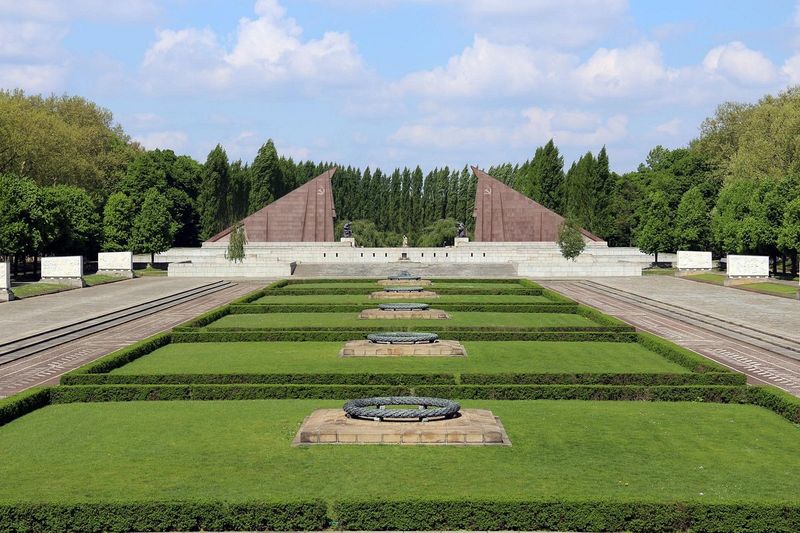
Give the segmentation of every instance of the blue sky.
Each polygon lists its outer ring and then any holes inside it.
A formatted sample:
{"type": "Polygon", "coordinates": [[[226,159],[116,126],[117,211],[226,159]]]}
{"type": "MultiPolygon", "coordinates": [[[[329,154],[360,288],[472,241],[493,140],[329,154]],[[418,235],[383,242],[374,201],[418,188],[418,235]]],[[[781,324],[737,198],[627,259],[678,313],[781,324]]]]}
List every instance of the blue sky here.
{"type": "Polygon", "coordinates": [[[523,161],[552,136],[569,163],[583,153],[607,145],[614,171],[634,170],[653,146],[681,147],[697,135],[700,123],[722,100],[752,101],[800,82],[800,9],[795,1],[772,1],[463,0],[0,0],[0,88],[22,88],[29,92],[80,94],[110,109],[129,134],[148,148],[168,148],[204,160],[209,150],[221,142],[232,159],[252,160],[259,146],[271,136],[282,155],[381,168],[420,164],[425,168],[523,161]]]}

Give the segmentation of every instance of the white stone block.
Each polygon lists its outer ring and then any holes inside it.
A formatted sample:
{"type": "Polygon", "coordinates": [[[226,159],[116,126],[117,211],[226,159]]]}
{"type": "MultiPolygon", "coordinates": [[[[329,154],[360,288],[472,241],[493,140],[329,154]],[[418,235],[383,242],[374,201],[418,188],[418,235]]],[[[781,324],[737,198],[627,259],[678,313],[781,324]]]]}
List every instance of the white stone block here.
{"type": "Polygon", "coordinates": [[[98,255],[98,270],[129,271],[133,270],[133,255],[131,251],[124,251],[120,252],[100,252],[98,255]]]}
{"type": "Polygon", "coordinates": [[[679,250],[677,253],[677,267],[679,270],[690,269],[712,269],[712,256],[711,252],[695,251],[685,251],[679,250]]]}
{"type": "Polygon", "coordinates": [[[353,237],[340,237],[340,242],[344,243],[348,243],[351,247],[355,247],[355,238],[353,237]]]}
{"type": "Polygon", "coordinates": [[[11,288],[10,273],[10,263],[6,262],[0,262],[0,290],[8,290],[11,288]]]}
{"type": "Polygon", "coordinates": [[[727,277],[769,277],[769,256],[734,255],[727,255],[727,277]]]}
{"type": "Polygon", "coordinates": [[[42,278],[83,278],[83,256],[65,256],[63,257],[43,257],[41,260],[41,274],[42,278]]]}
{"type": "Polygon", "coordinates": [[[454,241],[454,245],[455,247],[462,246],[468,243],[469,243],[469,238],[465,237],[455,237],[454,241]]]}

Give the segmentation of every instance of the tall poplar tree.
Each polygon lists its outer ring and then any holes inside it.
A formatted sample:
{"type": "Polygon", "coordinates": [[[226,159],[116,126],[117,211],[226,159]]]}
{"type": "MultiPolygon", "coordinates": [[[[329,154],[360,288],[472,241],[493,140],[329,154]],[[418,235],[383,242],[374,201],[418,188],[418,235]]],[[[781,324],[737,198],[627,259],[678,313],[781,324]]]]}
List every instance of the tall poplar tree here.
{"type": "Polygon", "coordinates": [[[227,154],[219,143],[209,154],[203,168],[198,202],[198,210],[200,214],[201,231],[200,236],[202,240],[206,240],[224,228],[229,221],[229,166],[227,154]]]}
{"type": "Polygon", "coordinates": [[[250,179],[249,212],[253,213],[261,209],[275,200],[283,193],[284,182],[278,156],[273,142],[270,138],[259,150],[250,168],[250,179]]]}

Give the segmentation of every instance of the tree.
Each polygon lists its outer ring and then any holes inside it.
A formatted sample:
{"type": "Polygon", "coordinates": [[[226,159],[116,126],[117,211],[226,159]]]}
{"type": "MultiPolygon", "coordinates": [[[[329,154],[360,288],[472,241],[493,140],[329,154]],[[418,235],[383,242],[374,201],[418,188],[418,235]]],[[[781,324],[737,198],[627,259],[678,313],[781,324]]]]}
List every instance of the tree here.
{"type": "Polygon", "coordinates": [[[224,228],[229,221],[228,213],[229,189],[229,166],[227,154],[219,143],[209,154],[203,169],[198,204],[201,225],[200,238],[206,240],[224,228]]]}
{"type": "Polygon", "coordinates": [[[441,219],[423,228],[416,240],[415,246],[426,247],[435,247],[452,246],[457,233],[457,221],[454,219],[447,218],[441,219]]]}
{"type": "Polygon", "coordinates": [[[130,243],[133,250],[138,253],[149,253],[151,257],[150,264],[154,263],[154,254],[165,251],[171,247],[176,228],[170,214],[170,202],[154,187],[147,192],[141,210],[134,220],[130,243]]]}
{"type": "Polygon", "coordinates": [[[595,177],[595,161],[592,152],[588,152],[570,167],[565,179],[565,206],[566,218],[571,219],[577,225],[591,230],[595,219],[595,202],[594,195],[596,190],[595,177]]]}
{"type": "Polygon", "coordinates": [[[682,250],[707,250],[710,242],[710,220],[708,208],[698,187],[692,187],[682,197],[676,213],[674,241],[677,249],[682,250]]]}
{"type": "Polygon", "coordinates": [[[270,138],[259,150],[251,166],[250,173],[251,180],[250,191],[250,213],[258,211],[284,194],[284,182],[277,151],[272,140],[270,138]]]}
{"type": "Polygon", "coordinates": [[[245,257],[246,236],[244,225],[238,222],[232,230],[229,237],[229,244],[225,256],[228,261],[237,262],[241,263],[245,257]]]}
{"type": "Polygon", "coordinates": [[[45,199],[41,190],[31,179],[5,174],[0,174],[0,256],[12,257],[16,256],[37,255],[41,252],[45,244],[50,227],[50,221],[45,199]]]}
{"type": "Polygon", "coordinates": [[[132,200],[122,192],[118,192],[111,195],[106,203],[103,213],[103,235],[102,250],[107,251],[125,251],[130,250],[129,242],[131,238],[135,208],[132,200]]]}
{"type": "Polygon", "coordinates": [[[586,244],[578,227],[573,221],[567,219],[560,225],[557,238],[557,243],[561,251],[563,257],[573,261],[582,253],[585,248],[586,244]]]}
{"type": "Polygon", "coordinates": [[[562,201],[564,182],[563,159],[551,138],[547,144],[542,147],[537,148],[531,161],[524,164],[519,169],[515,183],[515,188],[530,198],[553,210],[559,212],[563,209],[562,201]]]}
{"type": "Polygon", "coordinates": [[[52,230],[43,249],[47,253],[57,255],[86,255],[96,252],[101,231],[99,217],[94,204],[88,193],[80,187],[64,185],[43,188],[52,230]]]}
{"type": "Polygon", "coordinates": [[[672,227],[671,212],[665,196],[660,190],[650,194],[645,209],[640,218],[640,225],[636,233],[637,246],[646,254],[655,254],[655,262],[658,263],[658,253],[670,250],[672,246],[672,227]]]}
{"type": "Polygon", "coordinates": [[[779,234],[778,242],[780,246],[787,250],[791,250],[795,252],[800,252],[800,196],[799,196],[787,204],[779,234]]]}

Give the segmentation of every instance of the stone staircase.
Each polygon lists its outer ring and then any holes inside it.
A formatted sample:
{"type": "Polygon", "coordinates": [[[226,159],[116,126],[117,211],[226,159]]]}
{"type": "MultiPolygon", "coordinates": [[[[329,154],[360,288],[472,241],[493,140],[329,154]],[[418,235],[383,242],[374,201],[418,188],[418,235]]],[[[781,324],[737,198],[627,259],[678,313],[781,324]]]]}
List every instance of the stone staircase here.
{"type": "Polygon", "coordinates": [[[517,276],[517,270],[515,265],[511,263],[459,263],[424,263],[408,261],[399,261],[386,263],[298,263],[294,269],[292,277],[312,278],[383,278],[404,270],[424,278],[505,278],[517,276]]]}

